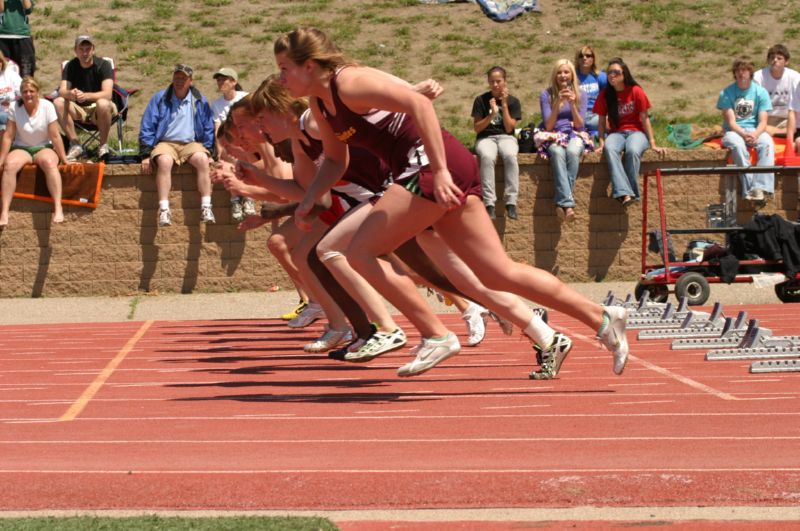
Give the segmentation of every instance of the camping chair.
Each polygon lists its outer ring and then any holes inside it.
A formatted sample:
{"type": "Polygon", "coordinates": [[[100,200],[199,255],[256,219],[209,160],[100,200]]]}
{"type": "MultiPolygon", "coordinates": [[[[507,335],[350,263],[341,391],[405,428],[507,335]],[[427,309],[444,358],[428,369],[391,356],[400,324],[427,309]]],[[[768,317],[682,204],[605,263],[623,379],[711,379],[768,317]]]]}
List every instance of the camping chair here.
{"type": "MultiPolygon", "coordinates": [[[[123,154],[124,150],[123,144],[124,134],[124,127],[127,120],[127,116],[129,108],[129,98],[136,93],[140,89],[135,89],[127,90],[116,83],[116,66],[114,60],[109,57],[101,58],[109,62],[112,68],[114,85],[113,86],[112,100],[116,106],[117,110],[117,114],[112,118],[108,144],[113,154],[118,155],[123,154]],[[117,139],[116,150],[111,139],[111,131],[116,128],[117,139]]],[[[80,142],[84,150],[87,153],[91,145],[99,145],[99,131],[96,125],[91,122],[85,122],[74,120],[76,132],[79,136],[83,135],[84,139],[80,142]]],[[[62,72],[68,61],[63,61],[61,67],[62,72]]]]}

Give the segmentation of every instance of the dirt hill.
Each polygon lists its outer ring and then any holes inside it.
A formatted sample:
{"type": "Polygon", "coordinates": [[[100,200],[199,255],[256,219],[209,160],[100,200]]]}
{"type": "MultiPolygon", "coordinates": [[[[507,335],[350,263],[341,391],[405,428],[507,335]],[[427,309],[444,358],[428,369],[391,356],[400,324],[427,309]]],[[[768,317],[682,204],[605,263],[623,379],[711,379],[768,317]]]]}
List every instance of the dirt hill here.
{"type": "Polygon", "coordinates": [[[546,85],[552,63],[560,57],[572,58],[577,47],[587,42],[596,48],[601,64],[611,56],[622,56],[651,98],[656,121],[683,121],[703,114],[716,116],[714,106],[719,89],[731,81],[730,67],[733,57],[748,53],[761,65],[769,45],[782,41],[791,48],[800,33],[800,4],[790,1],[742,0],[736,3],[720,0],[541,0],[542,13],[527,13],[508,23],[494,23],[473,3],[424,5],[415,0],[308,0],[304,1],[212,0],[80,0],[39,0],[31,17],[39,68],[37,76],[46,88],[58,85],[60,60],[72,57],[74,36],[87,32],[97,37],[99,54],[116,58],[120,85],[142,89],[132,102],[127,141],[135,143],[140,116],[151,94],[170,83],[172,64],[185,61],[195,68],[195,84],[210,100],[216,97],[212,73],[223,65],[237,69],[244,89],[252,89],[275,68],[271,48],[275,37],[300,25],[313,25],[325,29],[346,52],[365,64],[383,68],[412,81],[435,76],[447,89],[436,105],[443,123],[467,144],[473,143],[470,114],[473,97],[486,89],[485,70],[498,63],[508,69],[511,91],[521,99],[527,122],[538,112],[538,92],[546,85]]]}

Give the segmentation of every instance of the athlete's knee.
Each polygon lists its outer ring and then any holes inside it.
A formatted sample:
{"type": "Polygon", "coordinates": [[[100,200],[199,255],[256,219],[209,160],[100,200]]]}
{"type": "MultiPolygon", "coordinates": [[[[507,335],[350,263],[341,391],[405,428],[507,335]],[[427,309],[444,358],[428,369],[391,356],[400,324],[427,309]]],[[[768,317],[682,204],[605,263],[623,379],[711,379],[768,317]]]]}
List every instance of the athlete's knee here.
{"type": "Polygon", "coordinates": [[[288,246],[286,245],[286,241],[283,235],[279,234],[273,234],[268,238],[267,243],[267,247],[270,252],[273,256],[282,255],[288,253],[288,246]]]}

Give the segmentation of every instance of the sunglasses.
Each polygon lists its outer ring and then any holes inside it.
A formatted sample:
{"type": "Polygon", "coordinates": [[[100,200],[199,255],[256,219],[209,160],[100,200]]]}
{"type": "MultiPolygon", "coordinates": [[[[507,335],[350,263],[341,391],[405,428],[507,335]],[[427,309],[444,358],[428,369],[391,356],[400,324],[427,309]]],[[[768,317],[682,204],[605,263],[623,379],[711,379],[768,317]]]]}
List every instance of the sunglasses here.
{"type": "Polygon", "coordinates": [[[583,54],[583,53],[579,55],[583,58],[594,58],[594,54],[583,54]]]}
{"type": "Polygon", "coordinates": [[[613,70],[608,70],[607,73],[609,75],[616,75],[614,76],[622,75],[624,71],[616,69],[611,69],[613,70]]]}

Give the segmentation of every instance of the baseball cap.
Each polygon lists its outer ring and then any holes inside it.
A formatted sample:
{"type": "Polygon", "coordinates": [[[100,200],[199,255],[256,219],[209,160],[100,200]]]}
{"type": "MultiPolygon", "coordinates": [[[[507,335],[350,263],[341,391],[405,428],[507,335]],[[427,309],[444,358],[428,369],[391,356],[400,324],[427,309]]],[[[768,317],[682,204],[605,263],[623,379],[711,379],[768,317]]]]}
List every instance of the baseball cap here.
{"type": "Polygon", "coordinates": [[[75,42],[75,46],[77,46],[82,43],[84,42],[88,42],[93,45],[94,45],[94,43],[93,38],[89,35],[80,35],[76,37],[75,42]]]}
{"type": "Polygon", "coordinates": [[[220,76],[223,76],[231,78],[238,83],[238,75],[236,71],[230,68],[225,67],[218,70],[213,76],[215,79],[220,76]]]}
{"type": "Polygon", "coordinates": [[[179,72],[183,72],[185,74],[189,77],[193,77],[193,70],[191,66],[184,64],[176,64],[174,68],[173,73],[179,72]]]}

